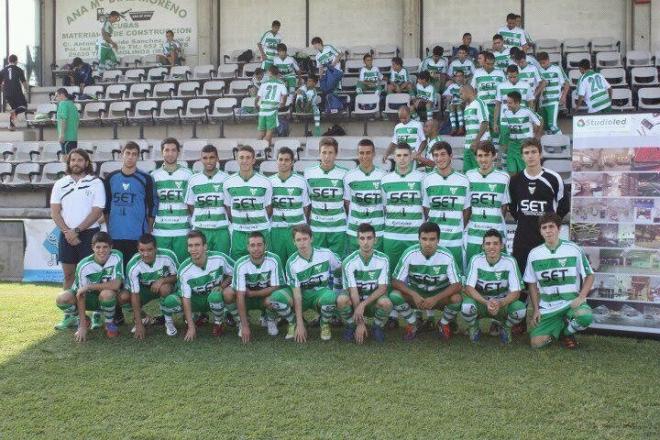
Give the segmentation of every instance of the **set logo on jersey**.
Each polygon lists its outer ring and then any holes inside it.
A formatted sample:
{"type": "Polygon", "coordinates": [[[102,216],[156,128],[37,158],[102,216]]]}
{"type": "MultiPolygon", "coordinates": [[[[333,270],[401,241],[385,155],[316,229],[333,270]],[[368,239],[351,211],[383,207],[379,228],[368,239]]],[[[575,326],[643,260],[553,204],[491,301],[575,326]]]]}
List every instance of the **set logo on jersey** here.
{"type": "Polygon", "coordinates": [[[200,194],[195,197],[195,205],[200,208],[215,207],[221,206],[222,195],[218,194],[200,194]]]}
{"type": "Polygon", "coordinates": [[[129,189],[130,187],[130,183],[122,183],[122,186],[125,191],[129,189]]]}

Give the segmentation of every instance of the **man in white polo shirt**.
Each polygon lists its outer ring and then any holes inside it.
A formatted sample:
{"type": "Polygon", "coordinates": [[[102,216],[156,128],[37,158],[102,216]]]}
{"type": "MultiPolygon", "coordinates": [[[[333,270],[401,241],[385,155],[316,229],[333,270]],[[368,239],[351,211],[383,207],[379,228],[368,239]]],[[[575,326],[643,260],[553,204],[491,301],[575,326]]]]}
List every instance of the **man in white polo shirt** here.
{"type": "Polygon", "coordinates": [[[59,240],[58,259],[62,265],[64,273],[64,288],[69,289],[73,283],[76,265],[84,258],[92,253],[92,236],[99,231],[99,220],[103,214],[106,198],[103,182],[93,174],[93,165],[87,152],[81,149],[74,149],[68,154],[66,164],[66,175],[55,183],[52,192],[50,201],[51,207],[51,217],[61,231],[59,240]]]}

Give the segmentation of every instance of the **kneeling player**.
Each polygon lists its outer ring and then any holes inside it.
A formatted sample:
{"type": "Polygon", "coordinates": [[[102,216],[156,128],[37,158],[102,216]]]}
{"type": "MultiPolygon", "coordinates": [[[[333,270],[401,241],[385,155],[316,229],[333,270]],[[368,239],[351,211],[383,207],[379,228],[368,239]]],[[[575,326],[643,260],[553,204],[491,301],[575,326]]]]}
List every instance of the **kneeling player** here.
{"type": "Polygon", "coordinates": [[[80,261],[76,267],[74,282],[70,289],[64,291],[56,298],[56,304],[64,313],[64,319],[54,328],[63,329],[77,325],[78,329],[73,338],[78,342],[85,342],[88,324],[91,330],[102,326],[101,311],[105,319],[106,335],[110,338],[118,336],[118,326],[113,322],[115,312],[116,298],[122,284],[124,276],[123,269],[123,260],[121,252],[112,249],[112,240],[107,232],[97,232],[92,239],[92,254],[80,261]],[[86,309],[94,311],[91,322],[86,318],[86,309]]]}
{"type": "Polygon", "coordinates": [[[525,304],[519,300],[522,283],[516,260],[512,256],[502,254],[503,242],[502,235],[496,229],[490,229],[485,234],[483,240],[483,252],[474,256],[469,263],[465,285],[465,292],[467,296],[463,300],[461,309],[463,317],[469,327],[469,335],[472,342],[478,342],[480,338],[479,318],[493,318],[499,325],[500,342],[508,345],[511,341],[511,327],[523,320],[526,314],[525,304]]]}
{"type": "Polygon", "coordinates": [[[404,340],[412,340],[416,337],[417,329],[417,317],[411,306],[419,310],[431,310],[444,306],[443,316],[438,323],[439,336],[447,342],[451,336],[450,321],[454,320],[459,312],[462,300],[460,293],[461,288],[460,271],[450,251],[443,247],[438,246],[440,235],[439,225],[427,221],[421,225],[418,232],[419,244],[409,247],[403,254],[393,274],[392,283],[394,290],[389,294],[395,310],[409,323],[405,329],[404,340]]]}
{"type": "MultiPolygon", "coordinates": [[[[375,318],[371,330],[373,338],[378,342],[384,342],[384,333],[383,328],[392,308],[392,303],[387,295],[389,272],[389,259],[384,253],[374,250],[377,242],[375,228],[367,223],[361,223],[357,229],[357,237],[359,248],[347,257],[342,266],[343,278],[343,286],[349,295],[354,309],[353,318],[353,325],[347,324],[344,336],[345,340],[350,341],[354,339],[358,344],[362,344],[367,334],[366,323],[364,319],[365,314],[375,318]]],[[[345,293],[338,298],[342,298],[347,295],[345,293]]]]}
{"type": "Polygon", "coordinates": [[[232,292],[228,292],[225,296],[227,310],[231,313],[237,323],[239,329],[238,334],[244,343],[248,343],[251,337],[251,333],[248,315],[248,310],[266,310],[266,322],[269,335],[277,336],[279,332],[272,311],[271,294],[284,286],[284,279],[281,262],[277,254],[265,251],[265,240],[263,234],[258,231],[253,231],[248,238],[248,254],[236,260],[232,286],[232,292]]]}
{"type": "Polygon", "coordinates": [[[208,251],[206,238],[202,232],[194,230],[187,233],[187,247],[190,257],[181,264],[178,274],[179,278],[180,294],[182,296],[183,310],[187,325],[187,330],[184,336],[184,341],[192,341],[196,336],[196,325],[193,319],[193,313],[204,313],[209,312],[213,314],[214,322],[212,332],[213,336],[220,336],[224,333],[225,325],[225,298],[231,296],[232,290],[230,286],[234,262],[228,256],[220,252],[208,251]]]}
{"type": "Polygon", "coordinates": [[[157,248],[154,236],[148,233],[141,236],[137,244],[138,253],[133,256],[127,264],[125,290],[120,293],[119,300],[121,305],[132,306],[135,324],[133,332],[136,339],[144,339],[145,332],[144,323],[141,317],[142,307],[150,301],[158,299],[160,303],[160,308],[164,316],[166,328],[166,335],[175,336],[177,331],[172,318],[172,314],[181,312],[181,303],[178,297],[174,294],[177,277],[178,260],[174,252],[168,249],[157,248]]]}
{"type": "Polygon", "coordinates": [[[532,322],[533,328],[530,333],[532,347],[539,348],[549,344],[553,338],[560,339],[563,346],[570,349],[576,348],[575,332],[587,329],[591,325],[593,318],[591,309],[586,303],[586,299],[592,287],[594,280],[593,272],[583,250],[573,242],[561,240],[559,235],[562,220],[556,213],[549,213],[542,216],[539,221],[540,232],[545,243],[536,247],[529,253],[524,279],[528,284],[533,313],[532,322]]]}

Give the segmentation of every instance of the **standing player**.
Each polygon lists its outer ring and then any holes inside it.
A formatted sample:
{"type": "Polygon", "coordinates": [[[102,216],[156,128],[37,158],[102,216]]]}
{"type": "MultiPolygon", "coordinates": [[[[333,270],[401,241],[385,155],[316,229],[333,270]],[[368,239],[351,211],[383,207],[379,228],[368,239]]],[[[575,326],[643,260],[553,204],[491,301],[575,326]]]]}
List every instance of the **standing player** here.
{"type": "Polygon", "coordinates": [[[493,54],[489,52],[483,52],[484,61],[482,67],[478,68],[475,72],[470,85],[476,90],[477,98],[486,104],[488,110],[489,120],[490,135],[493,142],[498,143],[498,136],[493,132],[497,93],[497,86],[505,81],[504,73],[499,69],[495,69],[495,58],[493,54]]]}
{"type": "Polygon", "coordinates": [[[77,148],[79,121],[79,115],[78,110],[73,101],[73,97],[68,94],[66,88],[61,88],[56,91],[55,98],[57,102],[57,111],[56,115],[57,123],[57,130],[58,140],[60,144],[62,154],[68,154],[72,149],[77,148]]]}
{"type": "Polygon", "coordinates": [[[289,96],[295,93],[298,82],[300,78],[300,69],[295,59],[287,54],[287,46],[283,43],[277,44],[277,55],[273,59],[273,65],[277,68],[282,80],[287,88],[289,96]]]}
{"type": "Polygon", "coordinates": [[[157,241],[157,247],[172,250],[176,255],[179,262],[188,259],[186,235],[190,229],[188,208],[186,200],[187,185],[192,173],[187,167],[181,166],[177,162],[181,147],[177,139],[169,137],[161,142],[161,152],[164,162],[160,168],[151,172],[155,184],[159,202],[158,209],[153,229],[153,233],[157,241]]]}
{"type": "Polygon", "coordinates": [[[377,67],[373,66],[373,59],[372,54],[368,53],[363,56],[364,67],[360,69],[358,80],[356,87],[356,93],[360,94],[373,92],[380,95],[382,87],[380,83],[383,79],[383,75],[377,67]]]}
{"type": "Polygon", "coordinates": [[[277,152],[278,173],[269,177],[272,187],[272,206],[270,250],[279,257],[281,262],[285,264],[289,257],[297,251],[291,235],[291,227],[300,224],[306,224],[310,216],[310,201],[306,182],[303,177],[293,171],[294,160],[295,154],[289,147],[282,147],[277,152]]]}
{"type": "Polygon", "coordinates": [[[383,162],[386,162],[388,157],[390,156],[399,143],[403,142],[410,146],[411,150],[415,153],[423,150],[426,146],[426,137],[424,133],[424,129],[421,122],[411,119],[409,107],[404,105],[399,108],[398,113],[398,117],[400,122],[395,125],[391,142],[383,156],[383,162]]]}
{"type": "Polygon", "coordinates": [[[311,44],[318,52],[315,57],[316,63],[319,70],[319,77],[323,76],[326,69],[330,66],[341,71],[341,67],[340,63],[341,59],[341,53],[333,46],[329,44],[324,44],[320,37],[315,37],[311,40],[311,44]]]}
{"type": "Polygon", "coordinates": [[[386,172],[374,165],[375,147],[371,140],[365,138],[360,141],[357,148],[359,166],[347,172],[344,178],[344,201],[345,209],[348,213],[348,225],[346,231],[346,252],[340,255],[347,255],[358,249],[358,229],[360,224],[367,222],[374,228],[376,240],[376,248],[382,252],[384,220],[383,202],[381,188],[381,181],[386,172]]]}
{"type": "Polygon", "coordinates": [[[523,170],[525,165],[522,159],[520,147],[523,140],[531,138],[540,139],[542,128],[542,123],[537,114],[529,108],[521,107],[521,95],[516,91],[512,91],[507,96],[507,108],[503,109],[500,121],[501,142],[502,150],[507,153],[507,170],[513,175],[523,170]]]}
{"type": "Polygon", "coordinates": [[[455,319],[461,308],[461,274],[450,252],[445,248],[439,246],[440,230],[437,224],[426,222],[419,227],[419,243],[406,249],[393,273],[392,286],[395,290],[390,293],[390,299],[401,317],[405,319],[408,323],[405,329],[404,339],[409,341],[415,339],[417,331],[417,317],[411,306],[417,309],[430,311],[444,306],[443,316],[438,323],[439,336],[446,341],[450,340],[452,332],[449,323],[455,319]]]}
{"type": "MultiPolygon", "coordinates": [[[[57,297],[56,304],[64,313],[64,322],[76,321],[78,328],[73,338],[78,342],[86,342],[87,329],[97,329],[102,325],[101,312],[104,316],[106,335],[110,338],[118,336],[118,328],[113,319],[115,311],[116,299],[122,284],[124,276],[121,252],[112,249],[112,240],[106,232],[97,232],[92,239],[92,254],[81,260],[77,265],[74,283],[57,297]],[[86,309],[94,311],[91,322],[87,322],[86,309]],[[74,319],[77,311],[79,319],[74,319]]],[[[72,326],[72,324],[67,324],[61,328],[72,326]]]]}
{"type": "Polygon", "coordinates": [[[518,47],[525,51],[528,49],[528,43],[526,39],[526,34],[524,30],[516,26],[516,14],[512,13],[509,13],[506,18],[506,25],[502,27],[498,30],[498,34],[502,36],[504,41],[504,48],[518,47]]]}
{"type": "Polygon", "coordinates": [[[560,107],[566,107],[566,100],[570,87],[570,83],[564,71],[560,66],[550,63],[549,57],[546,52],[539,52],[537,57],[541,67],[539,71],[542,78],[547,81],[547,85],[544,89],[540,101],[539,112],[543,120],[546,134],[561,134],[557,121],[560,107]]]}
{"type": "Polygon", "coordinates": [[[518,77],[519,81],[527,81],[531,86],[533,90],[533,95],[536,103],[538,101],[544,90],[547,85],[547,81],[541,76],[539,70],[535,65],[528,63],[527,56],[522,50],[518,50],[514,56],[514,60],[519,69],[518,77]]]}
{"type": "Polygon", "coordinates": [[[230,244],[229,224],[225,207],[223,185],[228,178],[228,174],[218,169],[218,151],[213,145],[205,145],[201,151],[201,159],[203,170],[192,175],[188,182],[186,201],[189,211],[192,217],[191,222],[192,228],[200,231],[206,236],[208,250],[218,251],[226,254],[230,254],[230,244]]]}
{"type": "Polygon", "coordinates": [[[248,312],[250,310],[266,310],[266,323],[269,335],[277,336],[279,332],[273,314],[270,300],[271,294],[285,286],[282,264],[278,256],[265,250],[265,242],[263,234],[258,231],[254,231],[249,234],[248,243],[248,254],[238,259],[235,264],[232,285],[232,291],[225,294],[226,308],[233,316],[239,329],[238,335],[244,343],[250,342],[251,334],[248,312]]]}
{"type": "Polygon", "coordinates": [[[467,172],[470,188],[471,207],[468,216],[469,220],[465,236],[465,264],[469,263],[472,257],[481,252],[484,234],[490,229],[494,229],[500,233],[502,237],[506,237],[505,212],[510,201],[509,192],[509,185],[510,179],[508,174],[493,167],[497,152],[492,142],[484,141],[477,146],[477,158],[478,168],[467,172]]]}
{"type": "Polygon", "coordinates": [[[502,235],[495,228],[486,232],[483,239],[483,252],[474,256],[470,261],[467,272],[465,284],[465,295],[463,299],[461,310],[462,315],[469,328],[469,336],[472,342],[478,342],[481,335],[478,319],[483,318],[493,318],[498,325],[500,341],[504,344],[508,344],[512,341],[511,328],[522,321],[526,314],[526,305],[518,299],[523,286],[519,269],[514,258],[508,255],[502,255],[503,245],[502,235]]]}
{"type": "Polygon", "coordinates": [[[513,245],[513,255],[517,261],[522,273],[525,269],[529,252],[544,241],[538,227],[538,219],[546,213],[555,212],[562,218],[569,210],[569,196],[564,194],[564,184],[560,176],[555,171],[541,167],[542,149],[540,142],[534,139],[528,139],[522,143],[522,156],[525,163],[525,169],[511,178],[510,187],[510,211],[517,224],[513,245]]]}
{"type": "Polygon", "coordinates": [[[248,253],[247,246],[249,233],[253,231],[262,231],[268,248],[270,241],[270,218],[272,214],[272,186],[270,180],[254,170],[255,158],[255,150],[249,145],[240,145],[237,152],[237,160],[239,164],[239,172],[230,176],[224,183],[223,188],[226,211],[232,225],[231,242],[231,258],[235,260],[248,253]]]}
{"type": "Polygon", "coordinates": [[[441,91],[443,89],[446,78],[447,70],[447,60],[443,58],[444,49],[440,46],[435,46],[432,50],[432,54],[421,61],[417,72],[428,71],[431,76],[431,83],[434,87],[436,93],[441,91]]]}
{"type": "Polygon", "coordinates": [[[319,143],[320,163],[304,170],[304,178],[307,184],[311,206],[310,224],[315,237],[315,246],[328,248],[337,255],[344,255],[346,236],[346,211],[344,205],[344,178],[348,170],[334,163],[338,152],[338,142],[332,137],[323,137],[319,143]]]}
{"type": "MultiPolygon", "coordinates": [[[[134,315],[134,325],[133,332],[136,339],[144,339],[145,334],[144,323],[142,316],[142,307],[152,300],[159,300],[168,336],[175,336],[177,331],[172,318],[172,314],[182,312],[181,303],[175,292],[177,280],[178,261],[175,254],[170,249],[157,249],[154,236],[148,233],[141,236],[138,242],[138,252],[128,262],[126,270],[126,281],[124,285],[125,290],[119,294],[119,303],[123,305],[131,305],[134,315]]],[[[149,318],[145,319],[150,322],[149,318]]]]}
{"type": "Polygon", "coordinates": [[[190,257],[181,264],[178,273],[180,293],[182,299],[184,316],[187,324],[187,330],[184,336],[184,341],[193,341],[196,336],[196,324],[193,318],[193,313],[205,313],[209,312],[213,314],[214,320],[212,331],[213,336],[218,337],[224,333],[225,327],[225,295],[230,296],[233,292],[230,287],[234,263],[231,259],[221,252],[208,251],[205,235],[199,231],[191,231],[186,235],[188,250],[190,257]]]}
{"type": "Polygon", "coordinates": [[[343,286],[351,300],[354,312],[353,317],[356,326],[346,328],[345,339],[354,340],[361,345],[367,335],[365,316],[374,316],[374,322],[371,328],[372,337],[378,342],[384,342],[384,325],[392,309],[392,303],[388,297],[387,293],[389,281],[389,261],[386,255],[374,249],[378,241],[374,227],[368,223],[361,223],[357,229],[357,239],[359,243],[359,249],[351,253],[342,263],[343,286]]]}
{"type": "Polygon", "coordinates": [[[277,54],[277,45],[281,43],[282,36],[279,32],[281,25],[280,21],[276,20],[272,22],[271,29],[263,34],[257,45],[257,47],[261,55],[262,63],[262,67],[264,71],[268,72],[273,63],[273,59],[277,54]]]}
{"type": "Polygon", "coordinates": [[[97,42],[98,56],[98,70],[101,75],[104,71],[112,69],[118,64],[118,60],[114,51],[118,48],[117,44],[112,40],[113,28],[113,24],[119,21],[121,17],[118,11],[111,11],[103,23],[100,34],[101,34],[97,42]]]}
{"type": "Polygon", "coordinates": [[[583,102],[587,104],[588,114],[603,113],[611,112],[611,107],[612,89],[610,85],[602,74],[590,69],[591,68],[589,60],[583,58],[578,65],[581,76],[578,82],[577,90],[578,98],[573,113],[577,113],[583,102]]]}
{"type": "Polygon", "coordinates": [[[395,171],[386,174],[381,181],[382,198],[384,203],[385,217],[383,240],[383,251],[389,257],[391,271],[393,265],[397,264],[402,253],[409,247],[417,242],[417,232],[424,220],[422,201],[422,182],[424,175],[419,171],[413,168],[411,147],[406,143],[402,142],[397,145],[394,153],[395,171]]]}
{"type": "Polygon", "coordinates": [[[499,126],[501,117],[504,111],[507,107],[507,98],[508,94],[514,91],[518,92],[521,97],[521,106],[530,108],[534,108],[534,100],[533,87],[526,81],[520,81],[518,75],[519,70],[517,65],[511,65],[506,68],[507,81],[500,83],[497,87],[495,106],[494,124],[493,131],[499,134],[500,129],[499,126]]]}
{"type": "Polygon", "coordinates": [[[464,228],[469,216],[470,200],[470,186],[467,177],[452,169],[452,147],[446,142],[442,141],[436,143],[430,148],[436,163],[436,169],[428,174],[422,182],[424,211],[428,221],[437,224],[440,229],[440,241],[443,247],[447,248],[452,254],[457,265],[463,269],[463,240],[464,228]]]}
{"type": "Polygon", "coordinates": [[[464,144],[463,171],[465,172],[478,167],[475,157],[476,149],[480,142],[490,139],[489,128],[489,117],[488,110],[485,103],[476,97],[475,89],[469,85],[464,85],[461,89],[461,96],[465,103],[464,115],[466,131],[465,135],[464,144]]]}
{"type": "Polygon", "coordinates": [[[280,108],[285,106],[286,102],[287,90],[286,86],[278,79],[279,71],[273,64],[268,69],[269,75],[268,79],[262,82],[259,88],[255,104],[259,112],[257,129],[259,133],[258,139],[265,139],[270,146],[272,140],[273,132],[279,125],[278,113],[280,108]]]}
{"type": "Polygon", "coordinates": [[[494,34],[492,41],[492,52],[495,58],[495,66],[496,68],[505,72],[510,63],[510,50],[504,47],[504,40],[503,36],[499,34],[494,34]]]}
{"type": "Polygon", "coordinates": [[[586,301],[594,282],[593,271],[582,248],[570,241],[564,241],[559,238],[561,219],[557,214],[551,213],[542,216],[538,222],[544,244],[535,248],[530,252],[523,280],[528,284],[533,313],[531,322],[534,326],[530,332],[531,347],[540,348],[549,344],[553,338],[559,339],[565,348],[572,349],[577,347],[575,333],[584,330],[591,325],[593,318],[592,311],[586,301]]]}
{"type": "Polygon", "coordinates": [[[421,145],[414,156],[414,160],[421,165],[425,165],[425,172],[431,172],[435,167],[435,163],[431,151],[432,146],[437,142],[442,141],[442,137],[439,134],[439,123],[437,119],[432,118],[427,120],[424,124],[423,127],[424,134],[426,138],[426,142],[421,145]]]}
{"type": "Polygon", "coordinates": [[[23,90],[27,91],[28,87],[23,69],[17,66],[18,57],[13,54],[8,57],[8,65],[0,71],[0,81],[4,98],[11,108],[9,124],[9,130],[14,132],[16,118],[18,114],[24,113],[27,109],[27,101],[23,90]]]}

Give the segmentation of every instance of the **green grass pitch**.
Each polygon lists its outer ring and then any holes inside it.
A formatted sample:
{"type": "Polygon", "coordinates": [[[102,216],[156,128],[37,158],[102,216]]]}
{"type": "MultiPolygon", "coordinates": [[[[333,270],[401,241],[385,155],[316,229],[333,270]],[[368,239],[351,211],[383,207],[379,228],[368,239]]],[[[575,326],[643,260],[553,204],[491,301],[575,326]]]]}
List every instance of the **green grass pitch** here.
{"type": "Polygon", "coordinates": [[[500,348],[497,338],[484,337],[477,347],[460,334],[448,346],[426,333],[413,343],[401,342],[401,331],[388,332],[385,345],[370,343],[362,347],[342,342],[340,330],[334,328],[333,341],[322,343],[313,329],[308,344],[300,345],[270,338],[263,329],[255,327],[255,342],[243,347],[234,331],[219,340],[210,337],[210,328],[200,330],[197,342],[185,343],[181,336],[167,339],[162,328],[150,328],[145,342],[133,341],[128,325],[121,328],[121,337],[108,341],[101,331],[92,331],[87,344],[73,343],[72,332],[56,332],[51,326],[61,318],[53,303],[58,287],[0,283],[0,439],[202,439],[417,439],[467,438],[472,439],[648,439],[660,437],[660,342],[616,337],[582,336],[580,349],[571,353],[556,346],[536,352],[528,347],[526,338],[516,338],[512,346],[500,348]]]}

